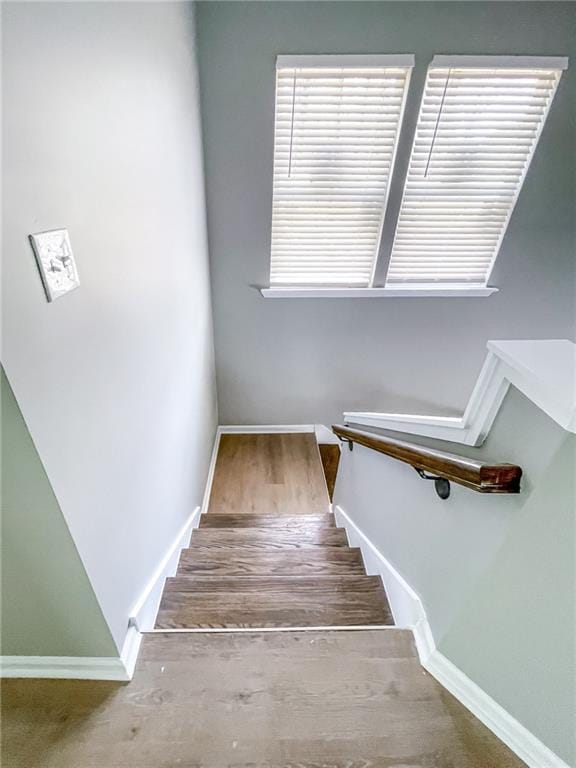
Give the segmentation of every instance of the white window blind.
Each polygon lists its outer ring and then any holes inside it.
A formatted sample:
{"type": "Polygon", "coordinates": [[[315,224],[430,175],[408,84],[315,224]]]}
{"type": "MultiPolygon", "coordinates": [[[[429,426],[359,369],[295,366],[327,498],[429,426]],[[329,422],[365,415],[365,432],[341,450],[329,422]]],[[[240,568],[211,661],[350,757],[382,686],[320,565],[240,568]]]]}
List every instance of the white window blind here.
{"type": "Polygon", "coordinates": [[[271,260],[271,286],[367,286],[371,284],[408,82],[413,56],[280,56],[277,61],[271,260]]]}
{"type": "Polygon", "coordinates": [[[433,61],[428,72],[386,280],[386,287],[443,285],[486,285],[543,126],[562,71],[568,62],[562,58],[481,57],[437,56],[433,61]]]}

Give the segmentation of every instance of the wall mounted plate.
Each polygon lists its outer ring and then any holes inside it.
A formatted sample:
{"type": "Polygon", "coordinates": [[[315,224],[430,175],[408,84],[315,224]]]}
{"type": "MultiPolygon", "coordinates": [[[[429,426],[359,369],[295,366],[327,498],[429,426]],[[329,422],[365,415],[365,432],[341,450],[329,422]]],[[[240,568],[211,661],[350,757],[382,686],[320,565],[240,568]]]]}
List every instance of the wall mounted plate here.
{"type": "Polygon", "coordinates": [[[79,279],[71,246],[69,235],[67,229],[58,229],[30,235],[30,241],[32,245],[48,301],[50,302],[79,286],[79,279]]]}

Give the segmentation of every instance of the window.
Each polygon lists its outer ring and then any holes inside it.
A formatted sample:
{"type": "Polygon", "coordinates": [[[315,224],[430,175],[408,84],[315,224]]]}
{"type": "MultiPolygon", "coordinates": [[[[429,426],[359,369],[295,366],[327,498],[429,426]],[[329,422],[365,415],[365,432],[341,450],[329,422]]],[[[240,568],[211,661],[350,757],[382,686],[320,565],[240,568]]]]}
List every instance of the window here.
{"type": "Polygon", "coordinates": [[[388,288],[447,286],[486,286],[563,69],[568,60],[552,58],[436,56],[428,71],[386,282],[388,288]]]}
{"type": "Polygon", "coordinates": [[[411,56],[279,56],[277,62],[271,268],[271,286],[345,286],[368,287],[372,282],[406,94],[413,60],[411,56]]]}

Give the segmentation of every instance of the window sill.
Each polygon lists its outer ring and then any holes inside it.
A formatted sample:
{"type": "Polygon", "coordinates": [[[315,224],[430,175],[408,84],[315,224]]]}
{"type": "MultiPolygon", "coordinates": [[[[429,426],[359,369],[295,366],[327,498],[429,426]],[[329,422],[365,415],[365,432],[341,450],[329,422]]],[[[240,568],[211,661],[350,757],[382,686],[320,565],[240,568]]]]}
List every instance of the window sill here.
{"type": "Polygon", "coordinates": [[[332,288],[318,287],[302,288],[280,287],[259,289],[261,294],[264,298],[282,299],[287,298],[432,298],[471,298],[488,297],[499,290],[494,287],[469,287],[463,286],[451,287],[443,286],[438,288],[430,287],[396,288],[332,288]]]}

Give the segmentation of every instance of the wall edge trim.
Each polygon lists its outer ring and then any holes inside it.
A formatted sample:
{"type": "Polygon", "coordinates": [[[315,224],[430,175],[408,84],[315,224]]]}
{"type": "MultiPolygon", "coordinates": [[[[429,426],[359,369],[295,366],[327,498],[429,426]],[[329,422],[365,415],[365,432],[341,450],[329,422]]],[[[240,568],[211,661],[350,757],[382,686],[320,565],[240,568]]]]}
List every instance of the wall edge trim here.
{"type": "Polygon", "coordinates": [[[164,580],[176,571],[181,549],[188,546],[193,529],[199,521],[201,507],[197,506],[189,516],[160,560],[132,608],[129,615],[129,626],[134,626],[138,629],[149,628],[150,616],[155,617],[161,597],[161,588],[159,593],[159,587],[163,588],[164,580]]]}
{"type": "Polygon", "coordinates": [[[130,677],[126,665],[121,657],[98,657],[34,656],[1,656],[0,661],[0,678],[37,678],[129,681],[130,677]]]}
{"type": "Polygon", "coordinates": [[[345,528],[351,545],[360,548],[367,572],[381,577],[385,587],[397,628],[411,629],[413,633],[420,660],[428,658],[435,651],[435,643],[421,598],[401,575],[394,566],[378,549],[341,506],[336,504],[332,508],[338,524],[345,528]]]}
{"type": "Polygon", "coordinates": [[[285,433],[313,433],[315,430],[315,424],[302,424],[298,425],[220,425],[218,428],[220,435],[225,434],[243,434],[258,433],[262,434],[285,433]]]}
{"type": "Polygon", "coordinates": [[[436,650],[422,663],[425,669],[522,760],[531,768],[571,768],[566,763],[462,671],[440,652],[436,650]]]}
{"type": "Polygon", "coordinates": [[[344,412],[343,417],[345,422],[475,446],[481,445],[488,435],[510,385],[514,386],[564,429],[569,432],[576,433],[576,396],[570,397],[568,386],[563,392],[554,385],[555,377],[559,378],[571,356],[576,360],[576,347],[569,340],[553,340],[491,341],[487,342],[488,352],[463,415],[459,417],[448,417],[413,414],[366,412],[344,412]],[[545,346],[556,355],[552,371],[544,373],[545,365],[538,355],[545,346]],[[534,352],[534,363],[531,369],[524,359],[530,356],[522,353],[522,345],[532,345],[534,352]]]}

